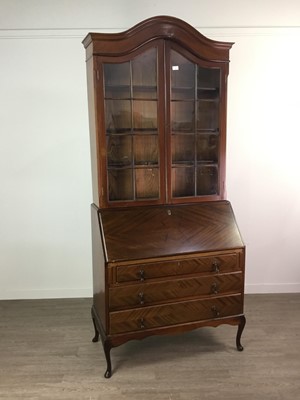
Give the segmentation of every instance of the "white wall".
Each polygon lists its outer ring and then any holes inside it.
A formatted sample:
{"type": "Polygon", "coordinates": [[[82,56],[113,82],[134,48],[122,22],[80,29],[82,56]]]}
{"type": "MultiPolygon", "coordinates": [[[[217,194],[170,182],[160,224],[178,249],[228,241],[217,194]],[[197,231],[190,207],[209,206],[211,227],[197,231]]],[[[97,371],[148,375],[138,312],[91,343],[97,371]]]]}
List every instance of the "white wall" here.
{"type": "Polygon", "coordinates": [[[300,236],[300,186],[298,174],[300,167],[299,145],[300,83],[299,73],[300,67],[300,3],[296,0],[243,1],[239,0],[186,0],[183,7],[181,1],[117,0],[109,2],[90,0],[0,0],[0,261],[0,299],[17,298],[75,297],[92,295],[91,246],[89,206],[92,198],[90,170],[85,63],[85,55],[81,40],[90,31],[114,32],[126,29],[143,19],[154,15],[167,14],[184,19],[212,39],[234,41],[231,56],[228,103],[228,132],[227,197],[232,202],[247,249],[246,292],[285,292],[300,291],[300,267],[298,243],[300,236]]]}

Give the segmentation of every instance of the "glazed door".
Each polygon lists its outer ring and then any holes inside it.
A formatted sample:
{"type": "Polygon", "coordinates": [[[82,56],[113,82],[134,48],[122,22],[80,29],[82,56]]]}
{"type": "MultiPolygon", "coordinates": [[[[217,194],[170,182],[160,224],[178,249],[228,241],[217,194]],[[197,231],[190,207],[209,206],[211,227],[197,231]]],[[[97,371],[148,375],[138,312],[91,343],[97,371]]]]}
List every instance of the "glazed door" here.
{"type": "Polygon", "coordinates": [[[104,93],[99,99],[101,133],[99,155],[101,178],[102,207],[127,206],[206,201],[224,199],[225,165],[226,99],[226,84],[227,74],[224,64],[201,60],[176,44],[161,40],[157,40],[128,55],[113,57],[98,57],[98,68],[103,79],[99,81],[99,93],[104,93]]]}
{"type": "Polygon", "coordinates": [[[136,202],[150,204],[156,204],[164,202],[165,196],[163,183],[165,179],[164,162],[164,134],[163,130],[164,122],[164,113],[158,111],[163,103],[163,87],[159,59],[163,57],[162,50],[162,43],[158,40],[154,45],[148,46],[130,56],[130,58],[118,58],[101,61],[103,80],[104,101],[103,108],[104,117],[105,149],[101,154],[102,170],[106,173],[102,175],[105,202],[110,206],[117,205],[132,205],[136,202]]]}
{"type": "Polygon", "coordinates": [[[221,199],[224,195],[223,191],[225,154],[225,139],[222,131],[225,116],[221,111],[221,104],[223,100],[222,87],[224,83],[225,75],[221,68],[213,64],[197,59],[179,47],[173,46],[169,50],[169,64],[167,68],[169,72],[170,90],[170,105],[169,124],[170,128],[168,144],[169,161],[170,169],[168,175],[168,197],[173,204],[185,201],[214,200],[221,199]]]}

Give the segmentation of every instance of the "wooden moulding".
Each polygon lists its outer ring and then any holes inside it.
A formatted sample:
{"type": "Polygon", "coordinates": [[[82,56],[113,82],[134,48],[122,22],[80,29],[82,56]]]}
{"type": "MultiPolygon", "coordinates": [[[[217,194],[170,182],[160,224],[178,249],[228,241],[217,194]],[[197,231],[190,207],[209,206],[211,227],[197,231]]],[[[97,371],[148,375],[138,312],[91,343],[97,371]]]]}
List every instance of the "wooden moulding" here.
{"type": "Polygon", "coordinates": [[[229,51],[234,43],[232,42],[224,42],[211,40],[203,35],[189,24],[177,18],[168,16],[158,16],[144,20],[133,27],[123,32],[117,33],[89,33],[82,42],[87,51],[87,59],[94,55],[99,55],[106,56],[111,55],[118,56],[129,53],[150,42],[157,39],[170,39],[174,42],[176,42],[198,56],[206,60],[217,62],[229,62],[229,51]]]}

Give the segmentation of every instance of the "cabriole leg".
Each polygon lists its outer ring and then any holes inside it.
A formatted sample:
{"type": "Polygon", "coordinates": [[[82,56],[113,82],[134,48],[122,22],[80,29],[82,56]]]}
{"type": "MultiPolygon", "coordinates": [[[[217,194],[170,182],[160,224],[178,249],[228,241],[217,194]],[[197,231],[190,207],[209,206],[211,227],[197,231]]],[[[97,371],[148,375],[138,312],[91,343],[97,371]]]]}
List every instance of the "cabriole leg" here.
{"type": "Polygon", "coordinates": [[[91,313],[95,334],[92,340],[94,342],[98,342],[99,338],[100,335],[104,351],[107,364],[107,368],[105,373],[104,376],[106,378],[110,378],[112,374],[112,370],[110,352],[112,347],[111,343],[106,337],[102,329],[101,328],[101,324],[98,329],[97,322],[97,318],[95,313],[94,315],[94,308],[92,307],[91,313]]]}
{"type": "Polygon", "coordinates": [[[107,369],[104,375],[105,378],[110,378],[112,374],[111,359],[110,354],[111,346],[109,342],[105,342],[103,343],[104,351],[105,355],[107,364],[107,369]]]}
{"type": "Polygon", "coordinates": [[[99,334],[96,324],[94,316],[93,318],[93,313],[92,315],[92,319],[94,328],[95,334],[92,340],[92,342],[98,342],[99,338],[99,334]]]}
{"type": "Polygon", "coordinates": [[[241,336],[243,332],[246,323],[246,319],[244,315],[240,317],[240,322],[238,326],[238,329],[236,339],[236,346],[238,351],[243,351],[243,346],[241,344],[240,339],[241,341],[241,336]]]}

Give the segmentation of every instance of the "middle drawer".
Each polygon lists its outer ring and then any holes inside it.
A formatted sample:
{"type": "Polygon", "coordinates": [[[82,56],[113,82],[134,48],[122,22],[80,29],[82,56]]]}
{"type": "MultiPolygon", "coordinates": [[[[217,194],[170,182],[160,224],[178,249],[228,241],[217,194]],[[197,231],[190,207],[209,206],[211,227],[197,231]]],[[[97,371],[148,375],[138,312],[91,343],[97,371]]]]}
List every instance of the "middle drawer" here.
{"type": "Polygon", "coordinates": [[[237,292],[241,292],[243,283],[243,277],[242,272],[234,272],[234,273],[200,277],[194,277],[183,279],[175,279],[152,283],[143,283],[110,287],[109,292],[109,306],[110,310],[120,309],[130,307],[138,307],[164,301],[178,299],[193,297],[232,293],[237,292]]]}

